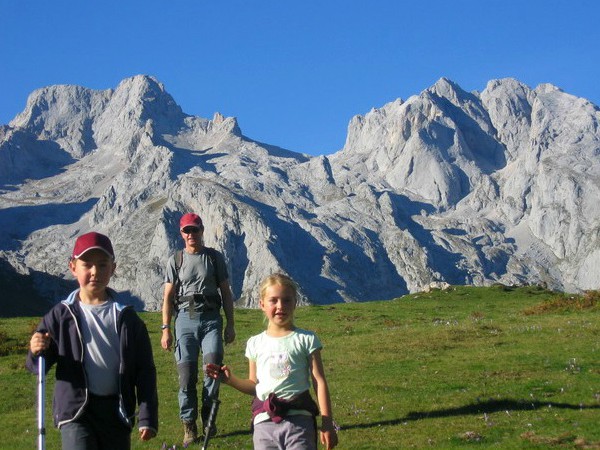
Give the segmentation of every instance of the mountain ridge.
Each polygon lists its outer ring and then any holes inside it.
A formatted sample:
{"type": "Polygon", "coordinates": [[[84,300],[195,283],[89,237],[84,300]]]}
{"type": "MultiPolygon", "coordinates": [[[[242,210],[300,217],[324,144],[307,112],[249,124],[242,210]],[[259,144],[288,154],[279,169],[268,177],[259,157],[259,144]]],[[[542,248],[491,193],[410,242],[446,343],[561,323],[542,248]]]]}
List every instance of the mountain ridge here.
{"type": "Polygon", "coordinates": [[[242,306],[256,307],[256,288],[261,278],[276,269],[289,273],[300,283],[303,302],[328,303],[394,298],[441,280],[455,284],[544,284],[560,290],[599,289],[600,283],[592,270],[600,264],[600,175],[599,107],[548,84],[532,89],[514,79],[491,80],[482,92],[467,92],[445,77],[426,90],[405,100],[398,99],[350,120],[345,146],[333,154],[313,157],[255,141],[243,135],[236,119],[216,113],[211,120],[185,114],[158,80],[141,75],[123,80],[115,89],[100,91],[65,85],[38,89],[30,95],[25,110],[0,129],[0,225],[5,232],[0,239],[0,256],[17,274],[46,273],[52,276],[35,282],[40,296],[53,300],[67,276],[65,259],[75,235],[93,229],[108,233],[117,248],[118,270],[112,286],[129,293],[138,306],[152,310],[160,308],[162,275],[167,256],[180,246],[177,230],[178,214],[196,210],[206,222],[205,241],[226,254],[234,294],[242,306]]]}

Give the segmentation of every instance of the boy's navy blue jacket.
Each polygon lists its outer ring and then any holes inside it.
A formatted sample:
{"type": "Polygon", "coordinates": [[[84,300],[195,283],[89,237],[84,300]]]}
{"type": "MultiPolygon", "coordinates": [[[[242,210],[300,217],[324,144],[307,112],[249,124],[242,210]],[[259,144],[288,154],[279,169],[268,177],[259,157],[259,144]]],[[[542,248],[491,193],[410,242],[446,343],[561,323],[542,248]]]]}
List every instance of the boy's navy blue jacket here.
{"type": "MultiPolygon", "coordinates": [[[[82,313],[76,290],[69,295],[67,299],[54,306],[42,319],[38,327],[38,331],[46,330],[52,337],[50,347],[44,353],[46,360],[46,372],[56,362],[56,380],[54,393],[53,410],[54,424],[58,427],[79,417],[83,412],[88,400],[87,380],[83,364],[83,342],[80,325],[82,313]]],[[[124,424],[131,428],[134,424],[136,404],[139,404],[138,427],[148,427],[158,432],[158,403],[156,373],[150,341],[145,324],[132,308],[117,303],[118,308],[117,327],[120,340],[119,395],[120,410],[119,415],[124,424]]],[[[26,364],[29,371],[37,374],[38,358],[29,351],[26,364]]],[[[108,289],[109,295],[114,302],[117,295],[113,290],[108,289]]]]}

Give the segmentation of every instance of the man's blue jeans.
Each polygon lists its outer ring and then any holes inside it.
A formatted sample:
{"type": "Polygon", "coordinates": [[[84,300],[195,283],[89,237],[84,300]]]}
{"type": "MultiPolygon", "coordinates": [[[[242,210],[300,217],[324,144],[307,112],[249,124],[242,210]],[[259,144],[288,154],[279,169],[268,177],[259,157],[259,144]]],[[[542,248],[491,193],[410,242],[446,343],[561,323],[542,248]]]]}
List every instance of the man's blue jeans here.
{"type": "MultiPolygon", "coordinates": [[[[179,378],[179,391],[178,396],[181,420],[187,422],[196,421],[198,417],[198,399],[197,386],[199,371],[198,363],[200,351],[202,352],[203,365],[210,363],[222,365],[224,351],[223,346],[223,320],[218,309],[211,311],[195,311],[192,319],[187,311],[179,311],[175,323],[175,356],[179,378]]],[[[215,395],[219,395],[216,391],[216,381],[204,375],[202,394],[202,418],[206,421],[211,405],[211,398],[215,395]]]]}

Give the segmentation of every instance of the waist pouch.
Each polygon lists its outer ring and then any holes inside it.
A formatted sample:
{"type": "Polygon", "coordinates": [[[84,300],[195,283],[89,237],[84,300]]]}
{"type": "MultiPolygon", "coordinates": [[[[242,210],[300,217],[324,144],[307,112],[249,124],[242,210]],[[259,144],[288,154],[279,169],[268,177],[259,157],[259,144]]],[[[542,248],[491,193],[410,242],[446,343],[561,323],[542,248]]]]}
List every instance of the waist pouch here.
{"type": "Polygon", "coordinates": [[[176,306],[178,311],[181,310],[190,312],[190,318],[194,312],[212,311],[220,309],[221,305],[221,299],[220,295],[214,295],[195,294],[179,297],[176,306]]]}

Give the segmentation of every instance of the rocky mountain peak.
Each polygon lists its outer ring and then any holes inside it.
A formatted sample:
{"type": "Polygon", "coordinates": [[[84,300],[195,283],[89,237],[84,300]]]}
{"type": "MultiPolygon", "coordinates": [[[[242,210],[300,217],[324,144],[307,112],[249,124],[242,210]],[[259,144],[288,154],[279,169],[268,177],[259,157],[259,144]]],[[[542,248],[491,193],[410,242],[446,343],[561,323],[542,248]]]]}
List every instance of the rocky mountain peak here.
{"type": "Polygon", "coordinates": [[[165,131],[172,129],[174,125],[179,125],[183,120],[185,116],[171,95],[166,92],[164,86],[151,76],[139,75],[124,80],[120,83],[113,93],[109,107],[113,111],[120,111],[120,117],[129,121],[135,118],[141,125],[148,120],[153,121],[158,130],[165,131]]]}
{"type": "MultiPolygon", "coordinates": [[[[256,307],[256,289],[261,279],[273,271],[287,272],[300,284],[303,301],[317,303],[389,299],[442,282],[474,285],[540,283],[562,290],[598,289],[600,285],[594,269],[600,265],[599,223],[600,173],[600,111],[594,104],[545,84],[532,89],[515,79],[491,80],[482,92],[467,92],[445,77],[428,89],[405,100],[398,99],[351,119],[344,149],[327,156],[312,157],[258,142],[243,135],[235,118],[215,113],[211,120],[185,114],[159,81],[152,77],[141,75],[124,80],[114,89],[98,91],[75,86],[51,86],[32,93],[23,112],[0,130],[0,265],[0,281],[29,276],[40,296],[54,300],[71,285],[65,261],[74,237],[93,228],[112,237],[120,264],[112,286],[127,293],[137,308],[160,309],[163,273],[167,257],[182,245],[176,227],[181,213],[194,210],[204,218],[206,245],[219,249],[226,256],[232,289],[241,306],[256,307]]],[[[22,301],[7,294],[7,301],[22,301]]]]}

